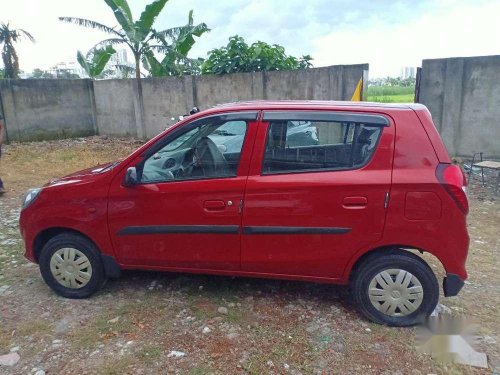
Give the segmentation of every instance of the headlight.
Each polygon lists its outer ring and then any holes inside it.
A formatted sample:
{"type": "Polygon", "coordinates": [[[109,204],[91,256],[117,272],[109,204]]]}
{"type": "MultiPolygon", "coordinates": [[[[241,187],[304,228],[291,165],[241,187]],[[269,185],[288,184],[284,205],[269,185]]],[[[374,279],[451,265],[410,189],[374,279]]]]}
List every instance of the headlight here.
{"type": "Polygon", "coordinates": [[[33,189],[28,189],[28,190],[25,194],[22,201],[22,209],[26,208],[27,207],[33,202],[34,202],[39,195],[42,189],[40,188],[31,188],[33,189]]]}

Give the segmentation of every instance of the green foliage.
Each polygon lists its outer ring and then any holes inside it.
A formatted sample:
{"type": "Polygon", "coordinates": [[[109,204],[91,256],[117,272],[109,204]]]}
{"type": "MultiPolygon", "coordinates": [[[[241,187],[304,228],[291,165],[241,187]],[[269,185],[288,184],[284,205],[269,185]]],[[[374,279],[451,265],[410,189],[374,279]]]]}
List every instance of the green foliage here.
{"type": "Polygon", "coordinates": [[[18,78],[19,74],[19,60],[15,49],[14,44],[26,38],[28,41],[35,42],[35,40],[31,34],[22,29],[10,29],[9,24],[2,23],[0,26],[0,44],[3,44],[2,53],[2,58],[4,66],[3,74],[4,78],[18,78]]]}
{"type": "Polygon", "coordinates": [[[411,86],[392,85],[375,85],[371,84],[368,88],[367,93],[367,101],[390,103],[406,103],[414,101],[415,85],[411,86]]]}
{"type": "Polygon", "coordinates": [[[79,51],[77,53],[77,60],[80,65],[85,71],[89,77],[93,79],[96,78],[102,74],[104,70],[106,65],[116,51],[111,45],[108,45],[104,48],[91,49],[85,56],[79,51]]]}
{"type": "Polygon", "coordinates": [[[42,69],[36,68],[32,71],[31,78],[40,79],[40,78],[47,79],[51,79],[55,78],[50,72],[41,70],[42,69]]]}
{"type": "Polygon", "coordinates": [[[94,21],[85,19],[68,17],[59,17],[61,21],[75,24],[85,27],[99,30],[111,35],[111,38],[102,41],[96,45],[94,49],[120,44],[126,44],[132,51],[135,61],[136,78],[141,78],[141,61],[153,76],[160,75],[174,75],[184,71],[184,65],[193,64],[187,60],[187,53],[195,42],[194,36],[200,36],[209,29],[205,24],[193,25],[192,10],[189,14],[189,23],[185,26],[159,31],[153,28],[154,22],[163,9],[168,0],[155,0],[146,6],[139,19],[134,21],[127,0],[104,0],[111,9],[120,26],[120,29],[110,27],[94,21]],[[156,60],[155,53],[166,54],[161,63],[156,60]],[[182,66],[175,66],[182,63],[182,66]]]}
{"type": "Polygon", "coordinates": [[[147,33],[143,35],[141,33],[138,38],[144,38],[151,29],[157,16],[158,16],[168,0],[156,0],[146,6],[139,19],[135,24],[135,28],[136,32],[143,33],[147,33]]]}
{"type": "Polygon", "coordinates": [[[373,79],[369,81],[369,85],[374,86],[382,86],[386,87],[391,86],[397,86],[408,87],[412,86],[414,87],[416,83],[416,81],[415,77],[409,77],[404,79],[400,77],[391,77],[387,76],[389,77],[373,79]]]}
{"type": "Polygon", "coordinates": [[[49,73],[50,76],[52,76],[51,78],[64,79],[77,79],[81,78],[78,74],[69,72],[69,71],[64,70],[59,72],[58,71],[57,77],[54,77],[49,73]]]}
{"type": "Polygon", "coordinates": [[[176,76],[188,74],[200,74],[201,59],[190,59],[187,56],[196,41],[194,37],[199,37],[210,30],[205,23],[194,25],[193,12],[191,9],[188,16],[188,23],[187,25],[166,30],[156,33],[155,37],[161,41],[161,45],[153,46],[152,49],[163,52],[164,56],[161,62],[157,60],[153,50],[148,51],[145,55],[143,62],[146,67],[154,77],[165,76],[176,76]]]}
{"type": "Polygon", "coordinates": [[[223,74],[241,72],[271,71],[282,70],[307,69],[311,67],[312,56],[306,55],[299,58],[286,55],[284,47],[275,44],[271,45],[261,41],[256,42],[249,46],[242,37],[237,36],[229,37],[229,42],[226,47],[223,47],[210,51],[207,60],[204,61],[201,67],[202,74],[223,74]]]}

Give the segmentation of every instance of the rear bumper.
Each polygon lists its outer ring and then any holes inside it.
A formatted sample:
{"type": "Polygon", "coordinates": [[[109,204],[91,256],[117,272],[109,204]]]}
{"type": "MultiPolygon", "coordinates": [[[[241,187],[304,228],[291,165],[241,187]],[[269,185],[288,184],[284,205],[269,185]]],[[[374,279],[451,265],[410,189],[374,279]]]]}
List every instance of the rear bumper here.
{"type": "Polygon", "coordinates": [[[458,275],[454,274],[448,273],[446,277],[443,280],[443,290],[445,297],[449,297],[456,296],[460,292],[464,285],[464,280],[461,279],[458,275]]]}

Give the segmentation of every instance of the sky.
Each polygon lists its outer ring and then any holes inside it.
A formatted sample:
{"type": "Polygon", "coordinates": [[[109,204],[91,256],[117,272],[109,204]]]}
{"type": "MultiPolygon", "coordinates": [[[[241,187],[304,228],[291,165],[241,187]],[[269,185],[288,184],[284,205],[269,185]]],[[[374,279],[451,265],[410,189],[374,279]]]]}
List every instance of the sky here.
{"type": "MultiPolygon", "coordinates": [[[[287,53],[297,56],[310,54],[315,67],[342,64],[370,63],[370,78],[398,76],[403,66],[420,66],[422,59],[463,56],[495,55],[500,53],[500,0],[392,0],[193,0],[170,0],[156,21],[155,28],[160,30],[186,24],[189,10],[194,9],[194,23],[206,22],[212,31],[202,36],[191,51],[190,57],[206,57],[208,51],[226,45],[229,37],[238,34],[250,43],[261,40],[271,44],[279,44],[285,47],[287,53]]],[[[23,42],[16,47],[20,58],[20,68],[29,73],[35,68],[47,69],[59,62],[75,61],[77,50],[85,52],[107,36],[99,32],[60,22],[58,16],[71,16],[90,19],[112,26],[118,25],[112,12],[103,0],[0,0],[0,22],[10,22],[11,26],[29,31],[36,39],[36,43],[23,42]]],[[[128,0],[135,18],[139,17],[148,0],[128,0]]]]}

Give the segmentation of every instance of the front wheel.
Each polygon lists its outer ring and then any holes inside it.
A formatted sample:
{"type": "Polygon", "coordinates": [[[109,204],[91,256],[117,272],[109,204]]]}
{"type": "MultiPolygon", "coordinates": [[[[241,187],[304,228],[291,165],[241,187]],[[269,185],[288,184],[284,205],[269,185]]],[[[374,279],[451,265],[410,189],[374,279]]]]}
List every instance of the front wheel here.
{"type": "Polygon", "coordinates": [[[63,233],[54,237],[47,242],[43,248],[40,256],[39,263],[41,273],[44,280],[56,293],[64,297],[76,299],[85,298],[91,295],[101,288],[105,281],[105,275],[104,270],[99,252],[95,245],[88,239],[77,234],[69,233],[63,233]]]}
{"type": "Polygon", "coordinates": [[[351,284],[351,291],[360,312],[371,321],[381,324],[393,326],[411,326],[422,322],[434,311],[439,299],[439,288],[437,280],[431,268],[420,258],[412,253],[402,251],[398,253],[392,252],[387,254],[381,253],[369,258],[357,269],[351,284]]]}

